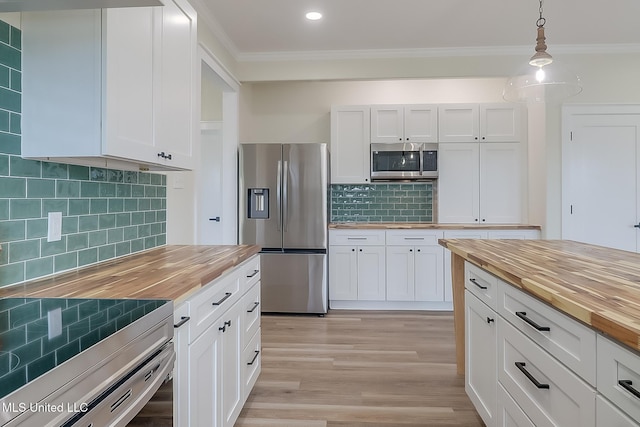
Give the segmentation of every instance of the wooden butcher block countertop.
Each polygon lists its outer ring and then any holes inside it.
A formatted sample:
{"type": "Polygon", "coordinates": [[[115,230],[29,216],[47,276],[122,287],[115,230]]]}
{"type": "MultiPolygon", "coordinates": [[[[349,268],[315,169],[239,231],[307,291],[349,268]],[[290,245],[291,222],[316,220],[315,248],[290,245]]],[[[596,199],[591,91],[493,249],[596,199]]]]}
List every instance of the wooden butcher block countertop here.
{"type": "Polygon", "coordinates": [[[555,307],[556,309],[585,323],[636,350],[640,350],[640,254],[565,240],[496,240],[440,239],[439,243],[457,255],[555,307]]]}
{"type": "Polygon", "coordinates": [[[390,229],[418,229],[449,230],[490,230],[494,229],[499,230],[521,230],[525,229],[540,230],[540,226],[521,224],[492,224],[488,225],[478,224],[461,224],[439,223],[410,223],[384,222],[368,223],[347,222],[343,223],[329,223],[329,229],[352,229],[356,230],[369,229],[379,229],[383,230],[390,229]]]}
{"type": "Polygon", "coordinates": [[[180,246],[164,246],[92,266],[15,286],[0,289],[0,297],[18,296],[23,297],[109,298],[138,298],[169,299],[180,302],[229,269],[240,264],[260,251],[260,247],[255,245],[223,246],[180,246]]]}

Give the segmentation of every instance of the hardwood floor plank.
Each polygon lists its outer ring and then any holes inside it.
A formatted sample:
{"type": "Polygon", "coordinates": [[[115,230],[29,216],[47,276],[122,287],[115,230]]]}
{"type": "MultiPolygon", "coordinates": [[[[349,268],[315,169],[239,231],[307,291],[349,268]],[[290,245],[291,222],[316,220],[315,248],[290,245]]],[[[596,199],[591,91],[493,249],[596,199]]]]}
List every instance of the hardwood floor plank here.
{"type": "MultiPolygon", "coordinates": [[[[332,311],[324,317],[285,315],[262,315],[262,372],[235,426],[242,427],[434,427],[440,426],[479,427],[483,424],[464,391],[463,377],[457,374],[452,314],[439,312],[395,312],[332,311]]],[[[164,386],[129,427],[166,426],[166,416],[154,424],[153,412],[167,416],[171,411],[170,384],[164,386]]]]}

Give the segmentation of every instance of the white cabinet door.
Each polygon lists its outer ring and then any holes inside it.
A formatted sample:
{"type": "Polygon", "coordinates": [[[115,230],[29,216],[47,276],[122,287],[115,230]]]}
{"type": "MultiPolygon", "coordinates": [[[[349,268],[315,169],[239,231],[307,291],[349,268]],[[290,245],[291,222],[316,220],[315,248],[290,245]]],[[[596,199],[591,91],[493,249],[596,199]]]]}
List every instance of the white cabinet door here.
{"type": "Polygon", "coordinates": [[[358,300],[358,258],[355,246],[331,246],[329,250],[329,300],[358,300]]]}
{"type": "Polygon", "coordinates": [[[358,289],[357,294],[359,300],[380,301],[384,301],[386,297],[385,286],[386,288],[385,271],[385,246],[364,246],[358,248],[357,255],[357,285],[358,289]]]}
{"type": "Polygon", "coordinates": [[[479,191],[480,199],[480,223],[520,223],[522,216],[522,167],[521,144],[517,143],[480,143],[480,187],[479,191]]]}
{"type": "Polygon", "coordinates": [[[401,142],[405,141],[404,128],[404,107],[401,105],[381,105],[381,106],[371,106],[371,142],[378,143],[388,143],[401,142]]]}
{"type": "Polygon", "coordinates": [[[368,183],[370,178],[370,108],[366,106],[333,106],[331,110],[331,180],[332,184],[347,183],[368,183]]]}
{"type": "Polygon", "coordinates": [[[243,369],[241,365],[243,352],[242,343],[243,342],[242,311],[243,306],[239,301],[223,315],[219,322],[218,327],[222,329],[221,362],[221,387],[220,391],[222,420],[220,425],[223,427],[233,427],[234,424],[242,408],[244,395],[242,388],[244,381],[242,375],[243,369]]]}
{"type": "Polygon", "coordinates": [[[219,412],[221,396],[219,394],[219,389],[221,382],[221,355],[222,333],[218,328],[218,324],[213,324],[203,334],[188,347],[188,377],[182,379],[182,383],[188,387],[188,405],[189,409],[188,426],[220,426],[221,415],[219,412]]]}
{"type": "Polygon", "coordinates": [[[156,8],[119,8],[103,10],[103,42],[104,50],[106,117],[102,145],[104,154],[141,161],[145,161],[156,155],[154,136],[154,89],[159,82],[154,79],[154,42],[158,28],[156,8]]]}
{"type": "Polygon", "coordinates": [[[487,427],[496,425],[497,393],[497,383],[496,379],[497,365],[497,340],[496,323],[498,319],[497,314],[468,291],[465,291],[465,327],[466,333],[465,338],[466,342],[465,361],[465,390],[487,427]]]}
{"type": "Polygon", "coordinates": [[[444,301],[444,268],[443,264],[444,252],[444,248],[439,246],[418,246],[414,248],[414,275],[415,297],[415,301],[444,301]]]}
{"type": "Polygon", "coordinates": [[[452,143],[441,145],[439,149],[440,169],[438,196],[439,222],[446,223],[519,223],[522,218],[522,201],[523,197],[522,184],[523,167],[520,143],[452,143]]]}
{"type": "Polygon", "coordinates": [[[478,180],[480,171],[479,156],[479,143],[453,143],[440,145],[439,150],[438,208],[438,221],[442,223],[477,223],[479,219],[480,198],[478,180]]]}
{"type": "Polygon", "coordinates": [[[404,137],[406,142],[421,143],[434,142],[438,142],[438,109],[437,105],[429,104],[417,104],[415,105],[408,105],[404,107],[404,137]]]}
{"type": "Polygon", "coordinates": [[[443,143],[450,142],[477,142],[479,137],[479,108],[478,104],[447,104],[439,106],[438,115],[438,122],[439,142],[443,143]]]}
{"type": "Polygon", "coordinates": [[[156,50],[160,54],[161,62],[159,69],[159,99],[156,117],[157,123],[155,136],[157,151],[153,153],[158,159],[158,153],[165,152],[164,163],[168,166],[193,169],[193,158],[194,132],[199,124],[195,119],[196,96],[195,71],[200,65],[197,59],[197,37],[196,14],[187,1],[181,0],[165,1],[165,6],[158,9],[162,16],[162,33],[159,38],[160,42],[156,50]]]}
{"type": "Polygon", "coordinates": [[[487,142],[516,142],[521,140],[521,118],[522,110],[518,105],[503,103],[497,103],[493,104],[480,104],[479,110],[480,116],[480,141],[487,142]]]}
{"type": "Polygon", "coordinates": [[[415,256],[414,248],[409,246],[388,246],[386,249],[387,274],[386,281],[386,299],[389,301],[415,301],[415,256]]]}
{"type": "Polygon", "coordinates": [[[493,104],[453,104],[440,106],[438,123],[439,133],[439,142],[513,142],[521,140],[521,121],[522,111],[520,105],[505,103],[497,103],[493,104]]]}

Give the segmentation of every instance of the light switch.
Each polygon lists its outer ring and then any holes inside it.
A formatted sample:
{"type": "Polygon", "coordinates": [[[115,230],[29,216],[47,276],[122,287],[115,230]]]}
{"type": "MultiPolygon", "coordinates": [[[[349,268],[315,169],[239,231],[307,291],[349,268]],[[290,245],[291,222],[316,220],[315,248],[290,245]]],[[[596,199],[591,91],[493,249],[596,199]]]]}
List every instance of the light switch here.
{"type": "Polygon", "coordinates": [[[47,240],[48,242],[57,241],[61,240],[62,216],[62,212],[48,212],[48,227],[47,240]]]}

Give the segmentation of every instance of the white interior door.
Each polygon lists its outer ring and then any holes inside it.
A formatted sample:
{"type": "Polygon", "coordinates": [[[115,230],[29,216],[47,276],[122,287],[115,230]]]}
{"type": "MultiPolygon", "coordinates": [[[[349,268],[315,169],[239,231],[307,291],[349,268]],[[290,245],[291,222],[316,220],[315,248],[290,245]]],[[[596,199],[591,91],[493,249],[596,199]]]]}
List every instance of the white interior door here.
{"type": "Polygon", "coordinates": [[[636,114],[631,114],[627,111],[618,112],[606,106],[589,107],[566,109],[564,114],[563,169],[563,238],[573,240],[631,251],[638,251],[638,235],[640,229],[634,227],[639,221],[639,207],[638,192],[640,188],[638,175],[640,162],[640,108],[636,107],[636,114]]]}
{"type": "Polygon", "coordinates": [[[222,227],[222,209],[223,205],[222,190],[222,175],[223,167],[222,163],[223,143],[221,123],[204,122],[201,129],[201,155],[199,168],[200,172],[199,177],[201,181],[198,186],[199,192],[198,199],[199,213],[198,217],[199,223],[198,244],[207,245],[216,245],[223,244],[222,227]]]}

